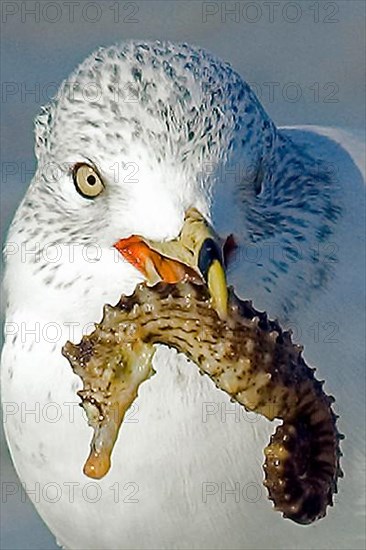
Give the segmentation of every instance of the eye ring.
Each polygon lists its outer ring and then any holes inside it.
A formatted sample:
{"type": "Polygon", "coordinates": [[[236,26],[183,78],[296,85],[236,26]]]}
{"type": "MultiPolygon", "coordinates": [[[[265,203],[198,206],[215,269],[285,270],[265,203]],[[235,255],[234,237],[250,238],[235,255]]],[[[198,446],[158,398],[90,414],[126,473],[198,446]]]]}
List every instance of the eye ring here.
{"type": "Polygon", "coordinates": [[[89,199],[93,199],[100,195],[104,189],[104,185],[100,176],[94,167],[88,164],[84,163],[79,163],[74,166],[72,173],[75,187],[79,194],[85,198],[89,199]]]}

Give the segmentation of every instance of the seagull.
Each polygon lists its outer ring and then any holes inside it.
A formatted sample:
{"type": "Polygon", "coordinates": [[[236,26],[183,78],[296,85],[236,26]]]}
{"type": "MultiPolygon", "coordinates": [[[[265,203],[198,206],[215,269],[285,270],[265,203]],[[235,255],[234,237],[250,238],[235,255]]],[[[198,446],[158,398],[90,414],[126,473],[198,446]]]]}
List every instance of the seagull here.
{"type": "MultiPolygon", "coordinates": [[[[315,127],[277,128],[243,78],[233,68],[205,50],[185,44],[155,41],[133,41],[98,49],[75,70],[35,121],[36,172],[11,224],[5,248],[6,267],[4,286],[6,298],[5,342],[2,355],[2,396],[5,433],[16,471],[33,504],[61,547],[72,549],[145,549],[364,548],[365,523],[364,484],[364,384],[363,347],[364,312],[362,306],[364,203],[362,145],[357,136],[344,130],[315,127]],[[109,473],[97,480],[82,472],[92,434],[76,393],[82,384],[60,352],[67,339],[77,343],[100,320],[104,304],[116,304],[122,293],[129,294],[158,267],[151,258],[139,266],[136,257],[126,260],[115,247],[117,242],[138,236],[148,242],[170,243],[178,237],[190,208],[199,212],[208,222],[224,251],[227,283],[294,333],[293,338],[305,346],[305,359],[325,382],[325,390],[334,396],[339,429],[344,435],[341,464],[344,474],[326,517],[309,526],[298,525],[275,511],[263,483],[263,450],[277,425],[235,404],[183,355],[159,345],[154,358],[155,375],[141,386],[137,399],[128,412],[114,449],[109,473]]],[[[223,290],[211,283],[212,296],[223,290]]],[[[206,267],[209,272],[215,260],[209,257],[206,267]]],[[[216,267],[222,276],[223,259],[216,267]]]]}

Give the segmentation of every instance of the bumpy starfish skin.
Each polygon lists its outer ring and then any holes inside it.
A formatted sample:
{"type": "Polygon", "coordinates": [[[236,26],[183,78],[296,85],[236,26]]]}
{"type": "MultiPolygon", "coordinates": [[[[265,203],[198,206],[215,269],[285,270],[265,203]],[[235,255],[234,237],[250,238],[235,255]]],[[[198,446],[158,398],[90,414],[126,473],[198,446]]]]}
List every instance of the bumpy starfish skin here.
{"type": "Polygon", "coordinates": [[[336,430],[336,418],[330,406],[334,400],[323,392],[321,383],[314,378],[314,370],[306,365],[301,355],[302,348],[292,343],[290,333],[282,331],[278,323],[268,319],[266,314],[256,311],[250,302],[239,300],[230,289],[228,318],[222,322],[213,307],[206,287],[186,281],[172,285],[160,283],[151,288],[143,284],[139,285],[132,296],[123,296],[115,307],[105,305],[102,322],[77,345],[67,342],[62,351],[76,373],[81,377],[84,387],[79,393],[90,424],[94,430],[90,454],[83,471],[91,477],[99,478],[106,474],[110,466],[110,457],[124,414],[137,395],[139,385],[153,373],[151,362],[157,343],[168,345],[185,354],[223,390],[249,410],[258,412],[270,420],[283,419],[265,450],[265,484],[276,508],[289,518],[299,523],[307,524],[324,516],[328,505],[332,505],[332,495],[337,489],[337,479],[341,475],[339,441],[341,437],[336,430]]]}

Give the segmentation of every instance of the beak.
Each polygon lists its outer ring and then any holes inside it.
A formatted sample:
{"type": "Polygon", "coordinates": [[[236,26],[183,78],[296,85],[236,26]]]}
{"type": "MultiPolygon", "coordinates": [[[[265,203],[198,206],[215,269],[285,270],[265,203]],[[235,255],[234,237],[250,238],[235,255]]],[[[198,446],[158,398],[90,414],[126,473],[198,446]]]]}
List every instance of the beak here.
{"type": "Polygon", "coordinates": [[[204,280],[207,284],[211,297],[213,305],[221,319],[226,319],[227,313],[228,293],[225,273],[223,265],[222,248],[219,238],[205,219],[196,209],[192,208],[187,211],[182,229],[178,238],[172,241],[162,242],[151,241],[138,236],[132,236],[126,239],[122,239],[115,243],[115,247],[122,255],[126,259],[144,275],[150,285],[163,281],[169,283],[175,283],[185,279],[197,282],[204,280]]]}

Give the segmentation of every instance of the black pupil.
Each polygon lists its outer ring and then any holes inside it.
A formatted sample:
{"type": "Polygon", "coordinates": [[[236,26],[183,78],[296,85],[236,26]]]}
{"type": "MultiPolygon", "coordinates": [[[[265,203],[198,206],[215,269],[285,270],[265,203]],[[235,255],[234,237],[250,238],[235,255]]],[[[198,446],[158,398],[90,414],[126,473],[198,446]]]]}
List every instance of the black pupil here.
{"type": "Polygon", "coordinates": [[[96,179],[94,175],[90,175],[87,177],[87,181],[91,186],[95,185],[96,181],[96,179]]]}

